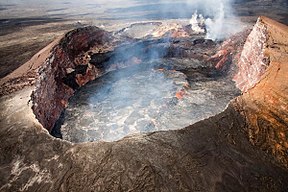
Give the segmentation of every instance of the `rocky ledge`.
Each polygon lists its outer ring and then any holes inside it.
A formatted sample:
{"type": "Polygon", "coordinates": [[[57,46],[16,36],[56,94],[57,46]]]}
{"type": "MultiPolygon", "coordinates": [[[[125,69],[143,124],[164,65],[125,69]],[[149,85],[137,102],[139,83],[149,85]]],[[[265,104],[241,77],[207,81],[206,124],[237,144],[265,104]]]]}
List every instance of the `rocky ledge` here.
{"type": "MultiPolygon", "coordinates": [[[[240,55],[230,45],[241,42],[229,41],[222,45],[218,51],[209,52],[212,45],[207,46],[207,54],[197,55],[186,49],[179,49],[179,55],[188,55],[195,59],[204,59],[211,62],[211,66],[222,71],[231,60],[238,61],[230,75],[236,74],[234,80],[244,94],[232,101],[225,111],[221,113],[180,130],[156,132],[140,135],[134,135],[115,142],[98,142],[75,144],[52,137],[45,128],[50,129],[76,88],[95,78],[106,70],[119,67],[126,63],[137,63],[140,58],[126,57],[104,66],[99,66],[96,58],[93,66],[85,54],[92,47],[102,48],[96,52],[102,62],[108,52],[122,41],[115,38],[107,32],[93,28],[88,28],[89,33],[71,32],[56,43],[26,64],[22,68],[1,80],[1,93],[5,95],[0,98],[2,108],[0,137],[3,142],[0,147],[0,191],[7,191],[287,191],[288,171],[287,136],[288,132],[287,105],[287,93],[288,27],[264,17],[260,17],[249,36],[240,55]],[[72,38],[81,39],[76,43],[69,43],[72,38]],[[33,90],[32,105],[29,96],[33,90]],[[47,113],[52,113],[53,119],[49,119],[47,113]],[[16,90],[15,94],[6,94],[16,90]],[[55,110],[48,111],[49,107],[55,110]],[[87,44],[82,42],[92,42],[87,44]]],[[[165,42],[156,45],[166,45],[165,42]]]]}

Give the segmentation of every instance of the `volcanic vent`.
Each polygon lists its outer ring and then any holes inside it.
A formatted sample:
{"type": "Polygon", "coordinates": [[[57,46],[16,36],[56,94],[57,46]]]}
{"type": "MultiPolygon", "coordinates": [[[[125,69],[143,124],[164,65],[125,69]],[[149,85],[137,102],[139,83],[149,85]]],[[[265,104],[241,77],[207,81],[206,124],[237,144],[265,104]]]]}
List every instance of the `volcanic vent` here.
{"type": "MultiPolygon", "coordinates": [[[[157,27],[151,24],[154,28],[153,34],[158,33],[157,39],[148,34],[139,40],[124,35],[120,32],[112,34],[96,27],[81,28],[68,33],[53,50],[51,56],[41,70],[41,77],[36,90],[33,95],[33,109],[41,124],[54,135],[73,142],[95,141],[102,140],[111,141],[120,139],[129,134],[162,130],[180,129],[201,120],[214,115],[224,110],[229,101],[240,93],[233,83],[229,69],[232,59],[231,55],[238,51],[227,51],[223,54],[219,54],[223,48],[220,43],[205,39],[203,34],[195,34],[188,25],[175,28],[157,23],[157,27]],[[159,30],[162,34],[159,38],[159,30]]],[[[238,40],[225,42],[231,46],[244,39],[240,38],[238,40]]],[[[125,28],[126,35],[129,28],[125,28]]]]}

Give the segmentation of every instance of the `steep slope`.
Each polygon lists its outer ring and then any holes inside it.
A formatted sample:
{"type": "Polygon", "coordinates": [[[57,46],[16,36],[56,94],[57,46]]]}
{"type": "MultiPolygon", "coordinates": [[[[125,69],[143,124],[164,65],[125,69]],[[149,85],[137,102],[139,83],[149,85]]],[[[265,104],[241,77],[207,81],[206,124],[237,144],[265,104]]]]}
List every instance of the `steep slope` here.
{"type": "Polygon", "coordinates": [[[266,151],[273,154],[282,164],[288,167],[288,80],[288,27],[265,17],[261,17],[258,21],[249,37],[248,38],[243,50],[240,64],[238,76],[244,76],[246,82],[240,80],[236,78],[236,83],[242,90],[247,92],[237,99],[241,112],[247,119],[249,125],[247,129],[250,142],[266,151]],[[251,40],[253,39],[257,42],[251,40]]]}

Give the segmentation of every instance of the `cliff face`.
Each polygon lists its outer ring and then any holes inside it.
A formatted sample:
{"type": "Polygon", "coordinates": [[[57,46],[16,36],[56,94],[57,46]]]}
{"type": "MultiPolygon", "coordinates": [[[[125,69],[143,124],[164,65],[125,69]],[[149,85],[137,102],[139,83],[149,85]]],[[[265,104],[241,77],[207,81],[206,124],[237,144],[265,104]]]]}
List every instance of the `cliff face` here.
{"type": "Polygon", "coordinates": [[[258,21],[249,37],[244,47],[239,65],[239,72],[236,77],[236,83],[242,90],[247,91],[244,95],[236,99],[242,114],[244,115],[248,122],[247,132],[251,143],[272,154],[285,166],[288,167],[288,106],[288,78],[288,27],[265,17],[260,17],[258,21]],[[238,79],[242,76],[241,80],[238,79]]]}
{"type": "Polygon", "coordinates": [[[100,50],[104,50],[106,46],[113,46],[113,38],[109,33],[94,27],[89,27],[84,29],[71,31],[52,49],[49,57],[44,64],[39,70],[39,80],[37,81],[36,88],[32,95],[33,104],[33,110],[37,118],[42,125],[50,131],[59,117],[61,113],[67,105],[68,100],[73,94],[75,89],[92,80],[93,80],[101,74],[101,71],[94,66],[89,64],[84,59],[80,61],[75,60],[84,52],[87,51],[92,47],[96,47],[100,50]]]}
{"type": "Polygon", "coordinates": [[[265,70],[268,66],[269,62],[267,57],[263,54],[266,47],[267,38],[267,28],[265,24],[259,18],[252,31],[249,35],[243,48],[238,64],[238,72],[233,78],[236,83],[236,86],[243,92],[245,92],[252,87],[257,83],[258,83],[265,70]]]}

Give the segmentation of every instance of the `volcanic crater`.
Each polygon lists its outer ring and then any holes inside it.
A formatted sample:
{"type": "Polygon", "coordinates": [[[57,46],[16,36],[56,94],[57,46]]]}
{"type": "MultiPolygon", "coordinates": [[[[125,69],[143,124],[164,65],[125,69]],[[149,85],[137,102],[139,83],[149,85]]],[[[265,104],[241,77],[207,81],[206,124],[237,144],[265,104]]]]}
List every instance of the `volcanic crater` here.
{"type": "MultiPolygon", "coordinates": [[[[96,141],[100,140],[111,141],[120,139],[130,134],[166,130],[180,129],[201,120],[217,114],[224,110],[230,100],[240,94],[233,81],[230,67],[232,60],[232,56],[228,54],[211,59],[219,50],[221,43],[205,39],[204,35],[195,35],[188,25],[177,29],[163,28],[158,22],[155,28],[154,23],[141,23],[132,25],[115,33],[110,33],[95,27],[87,27],[78,29],[68,33],[60,42],[59,46],[55,47],[45,66],[41,70],[40,80],[32,98],[34,112],[42,125],[50,131],[52,135],[74,142],[96,141]],[[146,29],[146,35],[141,38],[134,38],[140,36],[137,30],[141,29],[141,33],[145,35],[145,31],[141,27],[142,25],[151,27],[146,29]],[[151,37],[154,31],[160,31],[163,35],[156,38],[151,37]],[[220,69],[216,67],[218,62],[225,60],[220,69]]],[[[244,41],[238,37],[239,41],[244,41]]]]}
{"type": "Polygon", "coordinates": [[[33,92],[30,100],[29,92],[16,92],[14,96],[4,96],[0,102],[8,102],[7,107],[1,114],[7,113],[3,123],[7,124],[1,131],[1,139],[8,137],[10,142],[3,143],[0,148],[4,155],[1,159],[1,172],[12,176],[8,178],[0,177],[1,190],[12,190],[76,191],[242,191],[287,191],[288,170],[287,149],[287,86],[283,81],[287,76],[287,27],[265,17],[260,17],[254,27],[243,31],[222,42],[214,42],[192,32],[190,26],[170,27],[152,23],[153,32],[138,34],[134,39],[135,31],[128,34],[129,28],[114,33],[95,27],[84,27],[69,32],[2,81],[1,93],[5,95],[32,85],[33,92]],[[36,125],[33,117],[22,115],[30,112],[18,102],[24,108],[16,115],[22,118],[27,125],[18,127],[16,132],[13,122],[13,115],[9,115],[17,100],[21,100],[20,93],[26,95],[35,116],[41,125],[36,125]],[[43,127],[52,135],[63,138],[71,142],[64,141],[47,134],[43,127]]]}

